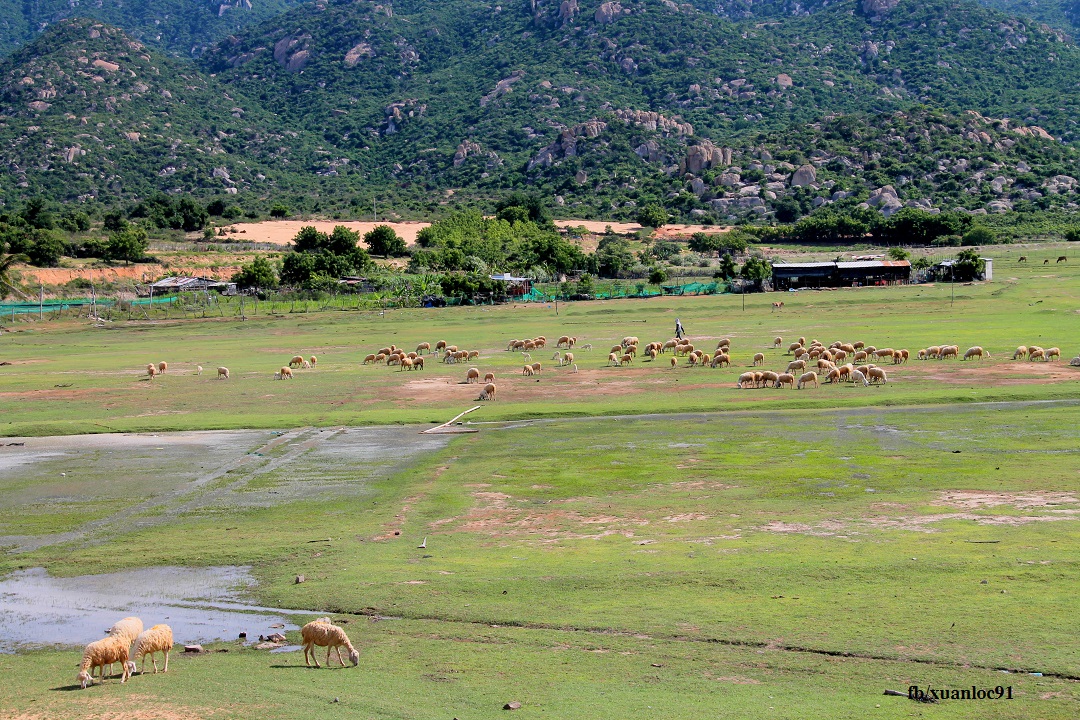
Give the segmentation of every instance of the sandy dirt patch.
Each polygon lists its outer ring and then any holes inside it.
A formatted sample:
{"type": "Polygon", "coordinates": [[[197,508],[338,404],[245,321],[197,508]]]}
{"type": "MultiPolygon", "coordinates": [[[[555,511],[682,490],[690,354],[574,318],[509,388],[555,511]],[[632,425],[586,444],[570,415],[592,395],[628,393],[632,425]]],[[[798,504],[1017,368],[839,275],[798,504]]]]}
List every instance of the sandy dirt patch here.
{"type": "Polygon", "coordinates": [[[1017,508],[1041,508],[1080,503],[1075,494],[1060,492],[1034,492],[1024,493],[947,491],[940,494],[939,504],[966,509],[974,509],[984,507],[1010,506],[1017,508]]]}
{"type": "Polygon", "coordinates": [[[142,283],[152,282],[165,275],[208,277],[221,280],[228,279],[240,269],[238,265],[215,265],[211,267],[201,263],[196,259],[192,259],[188,264],[171,265],[168,269],[159,264],[138,264],[105,268],[36,268],[22,265],[17,268],[26,283],[33,284],[61,285],[76,279],[86,279],[98,282],[114,282],[122,280],[132,280],[142,283]]]}
{"type": "Polygon", "coordinates": [[[427,222],[377,222],[302,220],[283,220],[252,223],[240,223],[226,228],[229,236],[249,242],[266,243],[281,245],[289,244],[303,227],[313,226],[321,232],[331,233],[336,226],[344,226],[363,235],[380,225],[389,225],[410,246],[415,245],[418,232],[431,224],[427,222]],[[235,236],[231,231],[236,230],[235,236]]]}
{"type": "MultiPolygon", "coordinates": [[[[620,234],[631,234],[642,230],[643,226],[637,223],[598,221],[580,220],[557,220],[553,222],[559,228],[582,227],[592,233],[604,234],[609,226],[613,232],[620,234]]],[[[696,232],[704,232],[710,234],[718,234],[730,231],[731,227],[677,224],[671,224],[655,230],[653,236],[659,239],[667,239],[679,237],[688,237],[696,232]]]]}

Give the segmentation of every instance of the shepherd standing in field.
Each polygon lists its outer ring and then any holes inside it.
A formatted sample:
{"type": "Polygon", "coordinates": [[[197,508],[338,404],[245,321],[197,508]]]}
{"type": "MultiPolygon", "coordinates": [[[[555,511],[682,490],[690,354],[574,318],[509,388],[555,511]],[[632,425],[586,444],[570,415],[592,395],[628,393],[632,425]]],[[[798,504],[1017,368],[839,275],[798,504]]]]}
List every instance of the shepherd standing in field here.
{"type": "Polygon", "coordinates": [[[675,333],[677,339],[682,339],[685,333],[684,329],[681,323],[681,320],[677,318],[676,320],[675,333]]]}

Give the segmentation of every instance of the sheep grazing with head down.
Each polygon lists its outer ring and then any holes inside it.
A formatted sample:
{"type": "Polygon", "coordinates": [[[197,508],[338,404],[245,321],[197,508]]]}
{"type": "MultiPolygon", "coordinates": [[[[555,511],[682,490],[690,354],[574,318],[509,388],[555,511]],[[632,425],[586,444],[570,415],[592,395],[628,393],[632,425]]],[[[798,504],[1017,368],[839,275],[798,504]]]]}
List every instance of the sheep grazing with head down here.
{"type": "Polygon", "coordinates": [[[230,373],[228,367],[217,367],[217,375],[218,379],[230,379],[230,373]]]}
{"type": "Polygon", "coordinates": [[[329,659],[331,651],[335,651],[340,664],[345,668],[345,664],[341,657],[340,649],[343,645],[348,651],[350,660],[354,667],[358,665],[359,659],[359,652],[355,649],[342,628],[332,624],[326,619],[321,618],[302,626],[301,634],[305,657],[305,663],[310,666],[309,653],[317,668],[320,666],[315,655],[315,647],[327,647],[326,664],[329,665],[329,659]]]}
{"type": "Polygon", "coordinates": [[[304,358],[300,355],[296,355],[291,358],[289,362],[289,367],[302,367],[305,362],[304,358]]]}
{"type": "Polygon", "coordinates": [[[140,633],[136,638],[130,655],[130,659],[127,663],[129,676],[134,674],[136,670],[136,664],[141,657],[143,662],[140,674],[145,673],[145,659],[148,654],[151,658],[155,675],[158,671],[155,653],[162,652],[164,656],[164,667],[162,671],[167,673],[170,652],[174,644],[172,630],[167,624],[158,624],[140,633]]]}
{"type": "Polygon", "coordinates": [[[478,400],[488,400],[495,401],[497,388],[494,383],[489,383],[485,385],[484,390],[478,398],[478,400]]]}
{"type": "Polygon", "coordinates": [[[130,640],[125,636],[116,635],[107,637],[89,644],[85,648],[77,679],[82,689],[93,684],[93,672],[97,667],[102,683],[106,675],[104,667],[109,666],[111,675],[111,665],[117,662],[121,662],[123,670],[120,683],[125,683],[130,674],[128,661],[130,640]]]}

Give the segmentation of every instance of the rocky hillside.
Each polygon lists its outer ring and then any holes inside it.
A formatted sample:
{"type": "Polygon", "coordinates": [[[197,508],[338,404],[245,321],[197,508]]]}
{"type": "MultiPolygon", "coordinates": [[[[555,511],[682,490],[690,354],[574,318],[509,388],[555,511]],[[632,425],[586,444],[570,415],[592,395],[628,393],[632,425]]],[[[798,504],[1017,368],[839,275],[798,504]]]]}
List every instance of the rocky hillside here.
{"type": "Polygon", "coordinates": [[[124,29],[130,36],[168,53],[183,56],[197,55],[217,41],[250,25],[263,21],[299,4],[298,0],[96,0],[92,3],[75,0],[36,0],[32,2],[17,0],[0,0],[0,57],[19,47],[33,41],[41,31],[66,19],[80,17],[95,19],[124,29]]]}
{"type": "Polygon", "coordinates": [[[392,6],[367,0],[327,1],[293,10],[225,40],[192,65],[165,61],[114,31],[83,21],[65,24],[0,67],[0,151],[18,181],[58,196],[87,195],[108,179],[112,197],[136,196],[153,187],[210,195],[234,190],[243,202],[286,194],[295,209],[369,203],[372,196],[425,213],[454,197],[490,198],[514,189],[535,188],[576,216],[631,216],[642,202],[662,202],[684,218],[796,217],[824,203],[874,198],[886,214],[905,204],[990,212],[1070,205],[1074,200],[1080,53],[1066,34],[969,3],[857,0],[813,5],[814,13],[778,13],[775,21],[735,20],[674,0],[534,0],[514,7],[456,0],[439,4],[410,0],[392,6]]]}
{"type": "Polygon", "coordinates": [[[117,29],[87,19],[60,23],[32,45],[16,53],[0,70],[0,164],[7,170],[0,174],[0,191],[5,197],[43,192],[59,200],[106,200],[144,196],[155,190],[177,191],[200,187],[227,193],[272,191],[283,169],[295,164],[304,167],[307,161],[295,152],[297,135],[281,128],[274,117],[258,105],[233,94],[190,65],[158,57],[117,29]]]}

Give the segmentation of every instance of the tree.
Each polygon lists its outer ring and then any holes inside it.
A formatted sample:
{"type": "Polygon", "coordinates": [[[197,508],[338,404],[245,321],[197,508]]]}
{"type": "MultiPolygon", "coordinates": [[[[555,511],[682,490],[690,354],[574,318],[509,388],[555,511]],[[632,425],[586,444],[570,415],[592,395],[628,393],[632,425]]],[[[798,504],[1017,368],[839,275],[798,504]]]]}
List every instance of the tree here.
{"type": "Polygon", "coordinates": [[[407,254],[407,249],[404,241],[389,225],[379,225],[364,235],[364,241],[372,254],[388,257],[399,257],[407,254]]]}
{"type": "Polygon", "coordinates": [[[12,254],[6,254],[0,250],[0,300],[5,299],[14,287],[14,279],[12,275],[13,268],[16,263],[28,260],[24,255],[16,253],[12,254]]]}
{"type": "Polygon", "coordinates": [[[963,235],[961,242],[966,246],[978,246],[995,244],[997,237],[993,231],[984,226],[977,225],[963,235]]]}
{"type": "Polygon", "coordinates": [[[1073,227],[1066,230],[1063,234],[1064,240],[1071,242],[1080,242],[1080,227],[1073,227]]]}
{"type": "Polygon", "coordinates": [[[668,223],[669,216],[668,212],[661,206],[657,204],[648,204],[639,211],[636,218],[637,222],[645,227],[658,228],[668,223]]]}
{"type": "Polygon", "coordinates": [[[243,289],[252,288],[257,291],[274,289],[278,287],[278,279],[273,267],[265,257],[257,257],[249,264],[242,266],[241,270],[232,276],[232,282],[236,283],[238,287],[243,289]]]}
{"type": "Polygon", "coordinates": [[[207,224],[209,217],[207,210],[188,197],[181,198],[177,206],[177,211],[181,228],[188,233],[202,229],[207,224]]]}
{"type": "Polygon", "coordinates": [[[888,249],[887,253],[890,259],[895,261],[910,260],[911,256],[909,252],[903,248],[899,247],[893,247],[888,249]]]}
{"type": "Polygon", "coordinates": [[[650,269],[649,278],[648,276],[649,283],[656,285],[661,285],[667,280],[668,276],[666,271],[660,267],[655,266],[650,269]]]}
{"type": "Polygon", "coordinates": [[[40,267],[56,267],[61,257],[67,248],[67,244],[52,231],[41,229],[31,230],[32,241],[26,254],[31,264],[40,267]]]}
{"type": "Polygon", "coordinates": [[[270,216],[273,218],[283,219],[289,215],[289,208],[283,204],[279,203],[274,203],[269,212],[270,216]]]}
{"type": "Polygon", "coordinates": [[[527,214],[527,219],[539,225],[549,225],[551,221],[550,214],[539,196],[531,193],[514,192],[496,203],[496,217],[513,222],[510,217],[517,219],[521,214],[517,211],[509,211],[509,217],[503,217],[509,208],[520,208],[525,210],[527,214]]]}
{"type": "Polygon", "coordinates": [[[711,233],[697,232],[692,235],[689,242],[689,246],[692,251],[705,254],[714,253],[731,255],[745,251],[749,245],[746,235],[742,232],[733,230],[725,233],[711,233]]]}
{"type": "Polygon", "coordinates": [[[772,277],[772,266],[764,259],[753,256],[747,259],[740,272],[740,276],[744,279],[752,282],[756,288],[761,289],[763,282],[772,277]]]}
{"type": "Polygon", "coordinates": [[[602,238],[594,257],[597,271],[601,277],[617,278],[628,271],[635,261],[634,255],[627,240],[617,236],[602,238]]]}
{"type": "Polygon", "coordinates": [[[45,201],[41,198],[31,198],[26,204],[20,214],[21,219],[31,228],[40,229],[51,229],[56,225],[52,214],[48,209],[45,201]]]}
{"type": "Polygon", "coordinates": [[[122,260],[128,263],[142,259],[149,245],[149,239],[146,230],[136,225],[131,225],[125,229],[110,234],[106,247],[106,257],[110,260],[122,260]]]}
{"type": "Polygon", "coordinates": [[[724,255],[720,260],[718,270],[714,273],[714,277],[730,280],[736,276],[738,272],[738,268],[731,255],[724,255]]]}
{"type": "Polygon", "coordinates": [[[966,282],[979,279],[982,277],[985,270],[985,262],[980,258],[975,250],[967,249],[959,252],[953,265],[950,279],[955,282],[966,282]]]}
{"type": "Polygon", "coordinates": [[[113,210],[106,212],[103,217],[103,226],[106,231],[113,232],[125,230],[130,225],[122,212],[113,210]]]}

